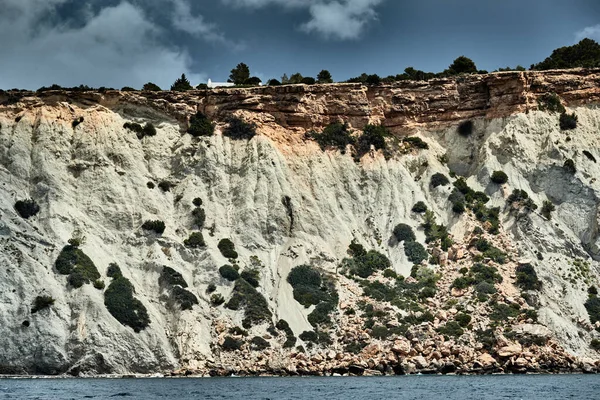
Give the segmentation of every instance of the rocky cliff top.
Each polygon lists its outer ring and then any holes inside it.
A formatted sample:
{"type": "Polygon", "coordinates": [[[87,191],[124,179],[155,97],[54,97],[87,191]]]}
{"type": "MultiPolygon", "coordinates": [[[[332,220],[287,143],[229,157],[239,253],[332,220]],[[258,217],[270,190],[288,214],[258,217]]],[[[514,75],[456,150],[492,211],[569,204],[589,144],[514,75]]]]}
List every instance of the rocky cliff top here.
{"type": "Polygon", "coordinates": [[[484,117],[489,119],[498,118],[538,109],[538,97],[548,93],[557,93],[569,107],[600,102],[600,69],[574,69],[566,70],[501,72],[483,75],[471,75],[426,81],[405,81],[375,86],[359,84],[296,85],[268,86],[249,88],[222,88],[181,92],[163,91],[159,92],[85,91],[46,91],[42,92],[12,91],[0,93],[0,108],[9,107],[15,112],[28,108],[67,102],[83,107],[102,106],[112,110],[132,106],[147,107],[185,123],[190,114],[199,110],[215,121],[223,120],[234,111],[242,110],[254,114],[269,114],[277,124],[285,128],[319,129],[332,122],[343,121],[358,129],[369,123],[382,123],[394,132],[401,133],[413,128],[438,129],[466,119],[484,117]]]}

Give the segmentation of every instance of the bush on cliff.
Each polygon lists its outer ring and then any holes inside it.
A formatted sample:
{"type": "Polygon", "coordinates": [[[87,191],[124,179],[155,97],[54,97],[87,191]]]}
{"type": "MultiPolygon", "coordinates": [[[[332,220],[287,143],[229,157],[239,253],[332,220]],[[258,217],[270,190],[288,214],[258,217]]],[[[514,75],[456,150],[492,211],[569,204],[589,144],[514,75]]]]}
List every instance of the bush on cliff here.
{"type": "Polygon", "coordinates": [[[223,131],[223,135],[231,139],[236,140],[249,140],[253,138],[256,134],[256,126],[254,123],[250,123],[246,122],[240,118],[232,116],[227,121],[229,126],[223,131]]]}
{"type": "Polygon", "coordinates": [[[219,272],[221,276],[227,280],[232,282],[238,279],[240,275],[237,269],[231,265],[224,265],[219,268],[219,272]]]}
{"type": "Polygon", "coordinates": [[[546,93],[538,98],[538,109],[541,111],[557,112],[562,114],[566,112],[565,108],[562,104],[560,97],[555,93],[546,93]]]}
{"type": "Polygon", "coordinates": [[[600,67],[600,45],[593,40],[586,38],[576,44],[555,49],[550,56],[540,63],[532,65],[530,69],[539,70],[578,68],[593,68],[600,67]]]}
{"type": "Polygon", "coordinates": [[[432,175],[430,185],[434,188],[438,187],[439,186],[445,186],[449,184],[449,180],[444,174],[440,173],[436,173],[432,175]]]}
{"type": "Polygon", "coordinates": [[[525,264],[517,267],[516,269],[517,285],[524,290],[540,290],[542,282],[538,278],[537,274],[535,270],[531,264],[525,264]]]}
{"type": "Polygon", "coordinates": [[[507,183],[508,179],[508,178],[507,174],[502,171],[494,171],[491,176],[491,181],[497,184],[503,184],[507,183]]]}
{"type": "Polygon", "coordinates": [[[92,260],[82,251],[77,246],[67,245],[62,250],[55,262],[55,267],[60,274],[69,275],[68,282],[73,287],[78,288],[85,284],[92,282],[100,278],[101,276],[92,260]]]}
{"type": "Polygon", "coordinates": [[[186,132],[195,137],[206,136],[212,136],[214,133],[214,125],[202,112],[198,112],[191,117],[189,123],[191,123],[189,127],[186,132]]]}
{"type": "Polygon", "coordinates": [[[40,211],[40,207],[32,198],[24,200],[19,200],[16,202],[14,207],[17,212],[22,218],[27,219],[36,215],[40,211]]]}
{"type": "Polygon", "coordinates": [[[235,245],[230,239],[226,238],[221,240],[218,244],[218,248],[223,256],[226,258],[231,259],[236,259],[238,258],[238,254],[235,250],[235,245]]]}
{"type": "Polygon", "coordinates": [[[319,145],[323,151],[330,147],[334,147],[340,150],[345,150],[347,145],[355,145],[355,140],[351,135],[347,124],[339,123],[332,123],[325,127],[321,133],[311,132],[310,135],[319,145]]]}
{"type": "Polygon", "coordinates": [[[372,145],[376,150],[385,150],[387,146],[386,142],[386,138],[390,135],[386,127],[381,125],[377,125],[367,124],[363,130],[363,132],[357,141],[357,154],[359,158],[370,151],[372,145]]]}
{"type": "Polygon", "coordinates": [[[393,230],[393,234],[398,242],[411,242],[416,240],[416,237],[412,228],[406,224],[402,223],[395,226],[393,230]]]}
{"type": "Polygon", "coordinates": [[[119,275],[111,282],[104,294],[105,298],[104,302],[107,309],[115,319],[117,319],[121,324],[132,327],[135,332],[139,332],[149,326],[150,320],[145,306],[137,299],[133,297],[134,291],[133,286],[129,280],[119,275]]]}
{"type": "Polygon", "coordinates": [[[153,231],[157,234],[160,235],[164,232],[165,228],[165,224],[163,221],[157,220],[146,220],[142,226],[142,229],[149,231],[153,231]]]}
{"type": "Polygon", "coordinates": [[[190,234],[189,238],[184,240],[184,245],[189,248],[198,248],[205,247],[206,245],[203,236],[201,232],[194,232],[190,234]]]}
{"type": "Polygon", "coordinates": [[[34,301],[32,306],[31,313],[33,314],[46,308],[48,308],[54,304],[55,303],[55,299],[50,296],[43,295],[41,296],[37,296],[34,301]]]}
{"type": "Polygon", "coordinates": [[[232,297],[226,305],[227,308],[234,310],[244,309],[244,318],[242,322],[242,326],[247,329],[248,329],[254,325],[266,322],[270,320],[272,315],[267,302],[263,295],[244,279],[240,278],[235,281],[232,297]]]}
{"type": "Polygon", "coordinates": [[[560,115],[559,121],[560,129],[563,130],[572,130],[576,128],[577,127],[578,119],[577,115],[575,113],[569,114],[565,112],[560,115]]]}

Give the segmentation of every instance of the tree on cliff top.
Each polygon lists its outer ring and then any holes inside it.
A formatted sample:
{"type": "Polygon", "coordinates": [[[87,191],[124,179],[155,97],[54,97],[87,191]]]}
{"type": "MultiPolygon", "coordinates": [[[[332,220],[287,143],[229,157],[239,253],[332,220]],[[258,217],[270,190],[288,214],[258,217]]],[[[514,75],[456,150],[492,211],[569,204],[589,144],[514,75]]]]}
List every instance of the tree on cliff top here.
{"type": "Polygon", "coordinates": [[[250,71],[247,65],[243,63],[239,63],[235,68],[231,70],[231,73],[229,77],[229,82],[232,82],[237,85],[241,85],[245,83],[250,77],[250,71]]]}
{"type": "Polygon", "coordinates": [[[170,91],[183,91],[192,90],[193,88],[190,83],[190,82],[185,75],[186,74],[182,74],[182,76],[175,81],[171,87],[170,91]]]}
{"type": "Polygon", "coordinates": [[[322,84],[323,83],[333,83],[333,81],[331,73],[327,70],[322,70],[317,76],[317,82],[322,84]]]}
{"type": "Polygon", "coordinates": [[[447,71],[449,75],[456,75],[466,73],[477,73],[477,68],[474,62],[470,59],[464,56],[459,56],[461,57],[456,58],[453,62],[449,67],[447,71]]]}
{"type": "Polygon", "coordinates": [[[530,69],[535,70],[563,69],[572,68],[589,68],[600,67],[600,44],[593,40],[586,38],[574,45],[562,47],[554,50],[551,55],[542,62],[532,65],[530,69]]]}

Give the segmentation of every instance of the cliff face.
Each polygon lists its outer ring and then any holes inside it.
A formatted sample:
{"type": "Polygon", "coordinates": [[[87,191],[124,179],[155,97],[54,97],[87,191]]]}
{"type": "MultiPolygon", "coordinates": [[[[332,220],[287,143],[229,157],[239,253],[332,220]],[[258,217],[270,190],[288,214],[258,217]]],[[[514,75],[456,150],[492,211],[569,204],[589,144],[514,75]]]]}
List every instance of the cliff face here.
{"type": "Polygon", "coordinates": [[[589,345],[596,336],[585,307],[589,287],[598,285],[600,251],[598,174],[600,70],[515,72],[377,87],[356,85],[290,86],[180,93],[90,92],[0,93],[0,214],[0,373],[152,373],[184,368],[199,372],[383,372],[509,370],[594,370],[597,353],[589,345]],[[117,321],[105,307],[105,290],[87,284],[75,289],[54,264],[75,229],[87,237],[80,249],[92,259],[106,284],[109,263],[116,262],[149,313],[150,325],[138,333],[117,321]],[[352,239],[389,257],[391,270],[408,278],[414,269],[403,244],[392,239],[392,231],[399,222],[413,227],[417,241],[427,246],[433,263],[398,287],[391,273],[377,272],[366,281],[349,276],[340,265],[352,239]],[[241,270],[258,270],[258,289],[273,316],[240,332],[245,310],[211,303],[212,284],[227,303],[236,295],[235,284],[222,278],[217,269],[230,261],[217,249],[220,239],[231,238],[239,255],[234,264],[241,270]],[[372,151],[357,162],[348,151],[323,150],[304,134],[340,119],[361,130],[368,123],[384,123],[397,137],[388,139],[390,154],[372,151]],[[297,302],[287,278],[293,267],[308,263],[332,278],[339,296],[328,323],[312,324],[308,316],[314,311],[297,302]],[[491,224],[472,210],[458,215],[449,200],[453,185],[431,186],[431,178],[436,172],[449,176],[451,171],[466,177],[468,186],[489,196],[488,208],[499,207],[499,233],[488,233],[491,224]],[[454,244],[445,250],[439,241],[426,244],[421,215],[410,211],[421,200],[450,231],[454,244]],[[557,114],[537,110],[539,96],[555,91],[579,120],[576,130],[560,131],[557,114]],[[160,277],[165,265],[180,273],[199,303],[184,311],[160,277]],[[479,285],[456,288],[455,280],[480,263],[498,271],[487,299],[483,300],[479,285]],[[257,124],[258,135],[250,140],[231,140],[221,134],[231,113],[257,124]],[[217,123],[215,136],[198,138],[185,134],[188,118],[199,109],[217,123]],[[183,243],[197,229],[193,215],[196,197],[205,213],[204,247],[191,248],[183,243]],[[524,290],[516,284],[518,266],[532,266],[542,284],[535,290],[524,290]],[[13,208],[17,200],[32,198],[41,208],[36,216],[23,220],[13,208]],[[139,140],[124,122],[153,123],[158,133],[139,140]],[[284,342],[307,331],[321,332],[330,338],[313,345],[306,334],[288,349],[284,342]],[[30,306],[40,294],[54,297],[54,305],[32,314],[30,306]],[[433,294],[424,295],[423,270],[439,274],[433,294]],[[160,236],[140,228],[146,220],[163,220],[167,228],[160,236]],[[482,249],[481,238],[507,255],[504,264],[482,249]],[[429,149],[413,148],[397,138],[408,135],[420,137],[429,149]],[[472,316],[460,334],[447,334],[461,314],[472,316]],[[457,135],[456,126],[465,119],[475,122],[471,136],[457,135]],[[538,210],[522,199],[508,198],[515,188],[526,191],[538,210]],[[503,170],[509,179],[503,186],[489,181],[495,170],[503,170]],[[540,212],[544,200],[555,205],[550,220],[540,212]],[[258,352],[254,336],[264,338],[270,347],[258,352]],[[271,327],[282,318],[288,322],[292,332],[271,327]],[[242,342],[240,350],[224,351],[232,339],[242,342]],[[567,159],[574,160],[575,172],[562,167],[567,159]],[[376,295],[367,281],[384,284],[376,295]],[[381,290],[395,288],[388,297],[381,290]]]}

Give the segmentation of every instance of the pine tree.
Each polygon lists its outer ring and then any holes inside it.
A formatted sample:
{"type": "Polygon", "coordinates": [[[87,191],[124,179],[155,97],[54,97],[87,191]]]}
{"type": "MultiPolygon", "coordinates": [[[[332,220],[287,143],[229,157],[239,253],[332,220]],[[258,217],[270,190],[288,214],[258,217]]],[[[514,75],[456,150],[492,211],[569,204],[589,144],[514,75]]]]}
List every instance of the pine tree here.
{"type": "Polygon", "coordinates": [[[235,83],[236,85],[240,85],[244,84],[246,80],[250,78],[250,71],[248,66],[243,63],[239,63],[235,68],[231,70],[231,73],[229,77],[229,81],[235,83]]]}
{"type": "Polygon", "coordinates": [[[327,70],[322,70],[317,76],[317,82],[322,84],[323,83],[332,83],[333,81],[331,73],[327,70]]]}
{"type": "Polygon", "coordinates": [[[190,83],[190,81],[186,78],[185,74],[182,74],[181,78],[177,79],[171,87],[171,91],[183,91],[192,90],[193,88],[190,83]]]}

